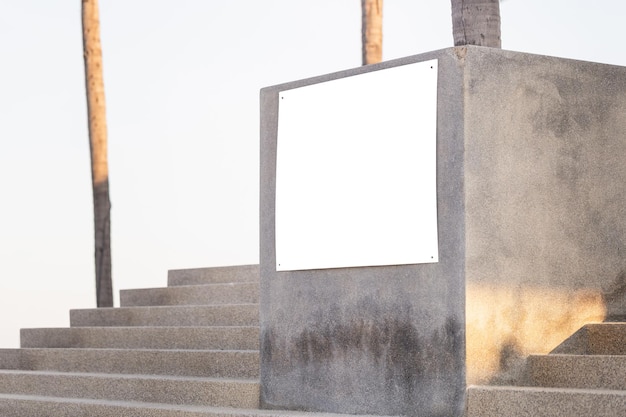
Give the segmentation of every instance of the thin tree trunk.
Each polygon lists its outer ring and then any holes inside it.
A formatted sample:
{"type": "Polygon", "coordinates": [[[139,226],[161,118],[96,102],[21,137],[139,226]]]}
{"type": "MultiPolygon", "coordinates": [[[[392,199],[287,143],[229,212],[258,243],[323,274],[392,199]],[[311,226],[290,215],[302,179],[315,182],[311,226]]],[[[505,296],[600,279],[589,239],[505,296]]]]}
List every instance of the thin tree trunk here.
{"type": "Polygon", "coordinates": [[[376,63],[382,61],[382,22],[383,0],[361,0],[362,22],[362,64],[365,65],[376,63]]]}
{"type": "Polygon", "coordinates": [[[98,0],[82,0],[82,14],[83,36],[86,88],[88,111],[89,138],[90,142],[94,213],[95,245],[96,298],[98,307],[113,307],[111,267],[110,232],[110,208],[108,172],[107,141],[107,134],[101,46],[98,4],[98,0]]]}
{"type": "Polygon", "coordinates": [[[455,46],[466,45],[474,45],[501,48],[500,15],[499,0],[451,0],[454,43],[455,46]]]}

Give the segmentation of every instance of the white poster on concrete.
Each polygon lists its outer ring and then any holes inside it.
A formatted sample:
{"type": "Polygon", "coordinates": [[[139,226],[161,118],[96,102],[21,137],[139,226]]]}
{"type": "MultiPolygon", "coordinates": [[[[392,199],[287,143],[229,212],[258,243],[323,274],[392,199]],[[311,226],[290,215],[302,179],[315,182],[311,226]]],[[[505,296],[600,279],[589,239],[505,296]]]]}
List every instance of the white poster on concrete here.
{"type": "Polygon", "coordinates": [[[436,179],[437,59],[363,74],[285,91],[279,94],[276,183],[276,270],[280,271],[427,263],[438,262],[438,242],[436,179]]]}

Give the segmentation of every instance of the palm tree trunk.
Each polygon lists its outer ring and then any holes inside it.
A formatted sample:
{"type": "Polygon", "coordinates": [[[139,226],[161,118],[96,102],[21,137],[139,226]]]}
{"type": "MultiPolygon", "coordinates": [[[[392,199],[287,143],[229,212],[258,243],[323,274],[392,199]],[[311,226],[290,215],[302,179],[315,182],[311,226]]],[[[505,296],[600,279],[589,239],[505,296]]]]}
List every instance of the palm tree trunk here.
{"type": "Polygon", "coordinates": [[[474,45],[501,48],[500,17],[499,0],[451,0],[454,43],[455,46],[466,45],[474,45]]]}
{"type": "Polygon", "coordinates": [[[365,65],[376,63],[382,61],[382,18],[383,0],[361,0],[362,22],[362,64],[365,65]]]}
{"type": "Polygon", "coordinates": [[[111,268],[110,232],[110,208],[108,172],[107,141],[107,132],[105,112],[105,104],[99,19],[98,6],[98,0],[82,0],[82,16],[85,71],[90,146],[94,212],[95,244],[96,297],[98,307],[113,307],[111,268]]]}

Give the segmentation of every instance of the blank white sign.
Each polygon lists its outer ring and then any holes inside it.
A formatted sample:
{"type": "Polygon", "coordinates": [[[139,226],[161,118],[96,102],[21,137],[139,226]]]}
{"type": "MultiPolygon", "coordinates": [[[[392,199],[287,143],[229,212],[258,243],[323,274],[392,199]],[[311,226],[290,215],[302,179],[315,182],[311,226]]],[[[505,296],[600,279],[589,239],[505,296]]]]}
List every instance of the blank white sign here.
{"type": "Polygon", "coordinates": [[[437,59],[363,74],[280,92],[277,146],[276,191],[276,271],[425,263],[438,262],[438,246],[436,178],[437,59]]]}

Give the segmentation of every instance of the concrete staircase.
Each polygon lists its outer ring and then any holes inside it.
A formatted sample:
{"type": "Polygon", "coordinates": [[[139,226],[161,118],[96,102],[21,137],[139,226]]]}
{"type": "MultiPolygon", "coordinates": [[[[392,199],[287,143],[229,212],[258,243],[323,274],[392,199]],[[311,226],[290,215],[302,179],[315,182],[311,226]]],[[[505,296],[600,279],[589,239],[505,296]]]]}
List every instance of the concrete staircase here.
{"type": "Polygon", "coordinates": [[[472,386],[467,389],[466,417],[548,417],[580,417],[584,416],[605,417],[617,417],[626,416],[626,323],[604,323],[586,325],[548,355],[533,355],[528,358],[523,375],[515,386],[472,386]]]}
{"type": "Polygon", "coordinates": [[[258,320],[259,267],[247,266],[169,271],[167,288],[123,290],[120,297],[121,308],[74,310],[70,312],[70,328],[38,329],[22,329],[21,334],[21,349],[0,349],[0,417],[52,416],[59,417],[82,416],[184,417],[209,416],[277,416],[311,414],[294,412],[259,410],[259,328],[258,320]]]}

